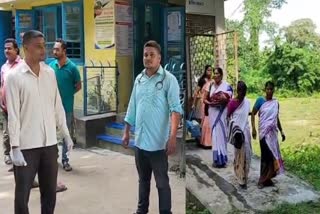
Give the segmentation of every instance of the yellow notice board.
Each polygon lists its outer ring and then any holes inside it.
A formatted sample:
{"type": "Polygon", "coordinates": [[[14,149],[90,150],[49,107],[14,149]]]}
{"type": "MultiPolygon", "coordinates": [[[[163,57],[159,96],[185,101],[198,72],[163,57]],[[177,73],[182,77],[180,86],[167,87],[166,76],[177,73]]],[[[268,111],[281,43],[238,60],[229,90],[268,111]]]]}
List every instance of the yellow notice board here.
{"type": "Polygon", "coordinates": [[[95,0],[94,11],[95,36],[95,49],[109,49],[114,47],[115,45],[115,40],[114,19],[114,1],[112,0],[95,0]]]}

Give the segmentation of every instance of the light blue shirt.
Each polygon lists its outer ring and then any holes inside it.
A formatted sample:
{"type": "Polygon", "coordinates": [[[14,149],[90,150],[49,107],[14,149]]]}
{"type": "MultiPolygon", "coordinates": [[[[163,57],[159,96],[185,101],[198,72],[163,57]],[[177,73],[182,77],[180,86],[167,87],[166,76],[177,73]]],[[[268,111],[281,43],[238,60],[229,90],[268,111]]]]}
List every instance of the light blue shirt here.
{"type": "Polygon", "coordinates": [[[176,112],[182,114],[182,109],[179,96],[180,90],[178,82],[175,76],[170,73],[171,72],[166,71],[160,66],[156,74],[150,77],[146,75],[145,70],[140,74],[136,78],[130,100],[126,116],[124,120],[132,126],[135,126],[135,146],[142,150],[153,151],[164,150],[168,141],[170,128],[170,116],[172,112],[176,112]],[[163,85],[160,83],[163,78],[163,85]]]}

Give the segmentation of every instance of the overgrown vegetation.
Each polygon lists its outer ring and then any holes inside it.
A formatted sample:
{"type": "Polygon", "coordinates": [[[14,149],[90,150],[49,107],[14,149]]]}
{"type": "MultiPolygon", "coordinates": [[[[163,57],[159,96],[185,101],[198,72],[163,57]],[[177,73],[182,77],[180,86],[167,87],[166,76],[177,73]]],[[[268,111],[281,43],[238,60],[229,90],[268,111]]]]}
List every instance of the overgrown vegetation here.
{"type": "MultiPolygon", "coordinates": [[[[283,0],[264,0],[260,1],[252,0],[244,0],[244,18],[242,21],[232,20],[227,20],[227,30],[234,30],[238,32],[239,40],[238,56],[239,60],[240,78],[246,82],[250,93],[259,93],[263,87],[264,83],[269,80],[274,81],[278,89],[284,94],[305,96],[320,91],[320,36],[316,31],[316,26],[312,20],[308,19],[301,19],[293,21],[288,27],[280,28],[274,23],[268,22],[268,18],[271,14],[271,9],[279,8],[287,2],[283,0]],[[269,38],[264,47],[260,47],[260,34],[263,32],[267,33],[269,38]]],[[[229,58],[234,55],[232,47],[226,50],[229,58]]],[[[228,60],[228,65],[233,65],[232,60],[228,60]]],[[[230,82],[234,79],[230,77],[230,82]]],[[[233,72],[229,75],[234,75],[233,72]]]]}

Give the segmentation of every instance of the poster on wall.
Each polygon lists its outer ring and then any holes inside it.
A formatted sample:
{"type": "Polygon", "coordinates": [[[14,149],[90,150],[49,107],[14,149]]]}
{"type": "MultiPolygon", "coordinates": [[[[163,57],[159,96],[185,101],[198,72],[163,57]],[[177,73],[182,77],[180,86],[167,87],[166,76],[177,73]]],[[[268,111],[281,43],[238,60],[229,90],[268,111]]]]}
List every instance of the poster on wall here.
{"type": "Polygon", "coordinates": [[[113,48],[115,44],[114,40],[115,36],[114,27],[114,7],[113,0],[95,0],[94,11],[95,36],[95,48],[98,49],[106,49],[113,48]]]}
{"type": "Polygon", "coordinates": [[[169,12],[167,16],[168,30],[168,41],[180,41],[181,39],[181,32],[182,28],[181,23],[182,25],[181,15],[179,11],[175,11],[173,12],[169,12]]]}
{"type": "Polygon", "coordinates": [[[132,9],[132,5],[127,1],[116,1],[115,4],[115,10],[116,18],[115,22],[116,24],[115,28],[116,34],[116,52],[118,56],[131,56],[133,53],[133,22],[132,9]]]}

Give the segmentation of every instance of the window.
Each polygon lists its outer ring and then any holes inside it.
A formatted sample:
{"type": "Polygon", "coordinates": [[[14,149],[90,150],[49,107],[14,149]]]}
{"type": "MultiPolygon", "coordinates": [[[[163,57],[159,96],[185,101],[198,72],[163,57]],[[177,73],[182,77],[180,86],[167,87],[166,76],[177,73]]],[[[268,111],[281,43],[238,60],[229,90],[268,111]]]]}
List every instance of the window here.
{"type": "Polygon", "coordinates": [[[64,3],[60,4],[42,7],[36,7],[29,11],[18,10],[16,14],[16,37],[20,46],[22,38],[20,35],[25,32],[31,29],[36,29],[42,32],[46,38],[47,60],[48,63],[53,60],[53,53],[52,51],[54,43],[57,38],[61,38],[67,42],[68,47],[67,52],[67,56],[76,63],[83,63],[84,56],[83,31],[83,19],[82,4],[79,0],[79,2],[64,3]]]}
{"type": "Polygon", "coordinates": [[[22,39],[23,33],[32,29],[33,29],[34,25],[34,15],[33,11],[18,10],[16,13],[16,21],[15,19],[16,27],[15,36],[18,44],[19,44],[20,47],[22,44],[22,39]]]}
{"type": "Polygon", "coordinates": [[[62,38],[67,42],[68,48],[68,52],[67,53],[69,57],[75,59],[82,60],[83,56],[82,52],[83,48],[83,44],[82,40],[83,36],[82,9],[81,5],[78,3],[64,3],[63,6],[63,33],[62,38]]]}
{"type": "Polygon", "coordinates": [[[47,61],[51,61],[53,58],[53,51],[52,51],[55,40],[59,37],[61,37],[61,31],[58,27],[58,23],[61,23],[61,16],[57,15],[59,11],[60,7],[56,6],[52,7],[47,7],[39,8],[35,9],[35,16],[36,24],[35,28],[43,33],[46,39],[46,43],[47,61]]]}

